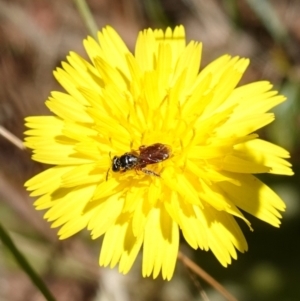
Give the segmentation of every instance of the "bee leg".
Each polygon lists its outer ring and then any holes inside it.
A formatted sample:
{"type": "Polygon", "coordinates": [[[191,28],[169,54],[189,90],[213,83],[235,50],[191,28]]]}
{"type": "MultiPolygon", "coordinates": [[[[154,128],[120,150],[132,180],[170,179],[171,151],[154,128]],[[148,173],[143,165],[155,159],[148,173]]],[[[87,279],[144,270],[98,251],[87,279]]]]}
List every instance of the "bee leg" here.
{"type": "Polygon", "coordinates": [[[142,169],[141,170],[141,171],[148,175],[157,176],[155,177],[160,177],[160,175],[150,170],[144,168],[142,169]]]}

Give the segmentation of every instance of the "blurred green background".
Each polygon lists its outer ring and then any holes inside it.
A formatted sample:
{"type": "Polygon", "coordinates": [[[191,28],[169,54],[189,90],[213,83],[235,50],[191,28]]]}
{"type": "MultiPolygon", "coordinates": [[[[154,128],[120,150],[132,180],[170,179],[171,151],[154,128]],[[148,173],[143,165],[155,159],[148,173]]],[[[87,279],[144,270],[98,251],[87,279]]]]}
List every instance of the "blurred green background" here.
{"type": "MultiPolygon", "coordinates": [[[[117,30],[129,47],[133,49],[138,31],[146,27],[163,27],[181,24],[185,26],[188,40],[194,39],[203,42],[204,49],[202,67],[223,53],[251,58],[251,64],[241,83],[269,79],[282,94],[287,95],[288,101],[276,108],[276,121],[259,133],[264,139],[281,145],[290,151],[295,173],[294,177],[264,176],[263,180],[267,183],[283,198],[287,205],[281,228],[276,229],[249,216],[255,231],[251,233],[245,225],[240,224],[249,244],[249,251],[245,254],[239,254],[239,258],[228,268],[223,268],[210,252],[193,251],[182,242],[182,250],[222,284],[241,301],[300,301],[300,201],[299,197],[300,95],[300,0],[225,0],[89,0],[89,4],[99,29],[108,24],[117,30]]],[[[23,188],[24,181],[47,167],[31,161],[29,152],[18,148],[0,135],[0,221],[9,232],[15,242],[46,282],[59,301],[66,300],[80,301],[117,300],[148,300],[169,301],[202,300],[189,275],[181,263],[177,264],[175,276],[170,282],[142,278],[140,258],[128,276],[119,275],[115,270],[98,268],[99,241],[90,241],[88,233],[83,232],[66,241],[58,241],[56,234],[42,218],[43,213],[35,211],[32,206],[33,200],[23,188]]],[[[88,32],[72,0],[0,0],[0,126],[21,139],[24,131],[23,120],[25,116],[49,114],[44,104],[51,90],[61,90],[51,74],[71,49],[86,57],[82,43],[88,32]]],[[[0,242],[0,301],[44,300],[0,242]]],[[[200,279],[201,284],[211,301],[221,301],[225,299],[200,279]]]]}

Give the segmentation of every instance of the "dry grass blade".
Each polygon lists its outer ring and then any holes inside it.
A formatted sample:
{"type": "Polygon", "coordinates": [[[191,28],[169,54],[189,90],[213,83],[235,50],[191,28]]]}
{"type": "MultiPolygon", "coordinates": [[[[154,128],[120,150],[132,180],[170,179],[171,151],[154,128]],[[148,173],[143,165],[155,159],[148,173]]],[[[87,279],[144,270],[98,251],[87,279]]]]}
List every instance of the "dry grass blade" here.
{"type": "Polygon", "coordinates": [[[178,254],[178,259],[189,269],[204,280],[205,281],[214,288],[221,294],[229,301],[238,301],[235,297],[228,292],[224,287],[211,276],[196,264],[182,253],[180,251],[178,254]]]}
{"type": "Polygon", "coordinates": [[[21,140],[17,137],[7,130],[2,126],[0,126],[0,135],[2,136],[13,144],[20,149],[23,150],[25,149],[25,146],[23,144],[22,140],[21,140]]]}

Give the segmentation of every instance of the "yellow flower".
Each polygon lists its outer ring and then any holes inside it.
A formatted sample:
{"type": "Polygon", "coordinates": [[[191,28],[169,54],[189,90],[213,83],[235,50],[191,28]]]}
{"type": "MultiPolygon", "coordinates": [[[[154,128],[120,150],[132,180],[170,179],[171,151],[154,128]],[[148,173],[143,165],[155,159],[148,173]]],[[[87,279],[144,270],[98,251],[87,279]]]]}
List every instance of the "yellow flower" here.
{"type": "Polygon", "coordinates": [[[223,266],[230,264],[232,258],[237,259],[236,249],[242,252],[247,251],[247,243],[235,219],[240,218],[250,226],[240,209],[276,227],[280,224],[280,211],[285,210],[285,205],[275,193],[252,174],[267,173],[293,175],[290,164],[284,159],[289,157],[289,153],[280,147],[260,139],[253,132],[274,120],[274,115],[266,112],[283,101],[285,97],[272,90],[270,82],[262,81],[236,87],[249,63],[248,59],[225,55],[215,60],[199,72],[202,45],[194,40],[186,45],[184,26],[178,26],[172,31],[169,27],[166,31],[149,29],[139,32],[134,55],[130,52],[120,37],[110,26],[98,33],[98,42],[89,37],[83,42],[91,63],[72,52],[53,75],[68,93],[52,92],[46,104],[55,116],[26,117],[27,134],[25,145],[33,150],[33,159],[54,166],[29,180],[26,185],[32,196],[41,196],[35,201],[36,210],[48,209],[44,217],[55,227],[61,227],[58,233],[60,239],[65,239],[85,228],[90,229],[93,240],[104,235],[99,262],[101,266],[114,266],[118,263],[120,272],[127,274],[143,245],[142,275],[157,277],[161,271],[163,279],[172,279],[178,252],[180,231],[187,242],[193,249],[211,250],[223,266]],[[171,152],[164,157],[158,157],[157,163],[149,164],[139,157],[143,151],[151,157],[153,148],[146,148],[158,143],[171,152]]]}

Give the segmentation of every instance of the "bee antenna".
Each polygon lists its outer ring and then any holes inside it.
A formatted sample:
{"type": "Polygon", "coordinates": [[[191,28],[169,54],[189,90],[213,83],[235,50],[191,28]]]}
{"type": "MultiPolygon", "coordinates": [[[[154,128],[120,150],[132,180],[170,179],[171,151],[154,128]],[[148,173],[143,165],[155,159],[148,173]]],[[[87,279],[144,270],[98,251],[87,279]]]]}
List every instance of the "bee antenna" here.
{"type": "MultiPolygon", "coordinates": [[[[106,182],[108,180],[108,176],[110,169],[110,167],[107,171],[106,176],[106,182]]],[[[109,152],[109,156],[111,161],[112,161],[111,152],[110,150],[109,152]]]]}
{"type": "Polygon", "coordinates": [[[110,169],[110,167],[107,171],[106,176],[106,182],[108,180],[108,176],[110,169]]]}

